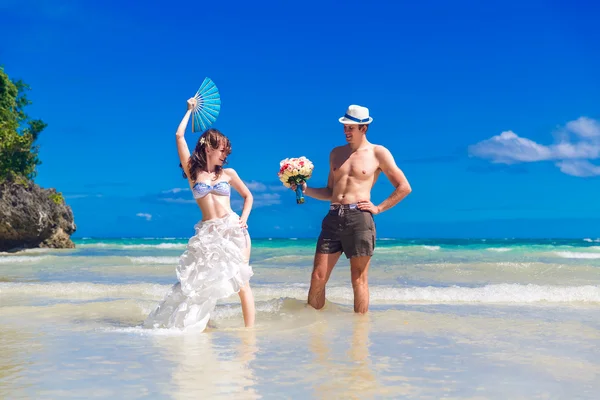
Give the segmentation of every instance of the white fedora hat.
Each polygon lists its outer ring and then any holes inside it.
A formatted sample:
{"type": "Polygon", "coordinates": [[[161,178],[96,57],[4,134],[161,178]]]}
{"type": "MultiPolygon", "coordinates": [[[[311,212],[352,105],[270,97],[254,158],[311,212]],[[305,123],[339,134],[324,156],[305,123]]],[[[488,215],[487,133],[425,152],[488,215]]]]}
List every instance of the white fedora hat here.
{"type": "Polygon", "coordinates": [[[347,110],[345,115],[343,117],[339,118],[339,122],[343,124],[369,124],[374,120],[369,115],[369,109],[358,105],[350,105],[347,110]]]}

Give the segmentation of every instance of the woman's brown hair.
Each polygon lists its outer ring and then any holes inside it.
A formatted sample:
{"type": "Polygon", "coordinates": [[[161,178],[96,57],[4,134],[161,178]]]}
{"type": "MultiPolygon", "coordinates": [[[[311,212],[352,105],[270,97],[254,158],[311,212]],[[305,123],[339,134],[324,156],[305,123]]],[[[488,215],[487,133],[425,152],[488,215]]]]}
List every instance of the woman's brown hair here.
{"type": "MultiPolygon", "coordinates": [[[[199,173],[207,168],[206,149],[208,145],[212,149],[218,149],[223,145],[228,156],[231,152],[231,144],[228,138],[218,130],[213,128],[210,128],[203,133],[199,139],[194,150],[190,156],[188,163],[188,167],[190,174],[190,179],[195,182],[199,173]]],[[[216,166],[216,178],[221,175],[223,166],[216,166]]],[[[183,174],[183,178],[188,178],[184,169],[183,174]]],[[[227,159],[225,159],[223,165],[227,164],[227,159]]]]}

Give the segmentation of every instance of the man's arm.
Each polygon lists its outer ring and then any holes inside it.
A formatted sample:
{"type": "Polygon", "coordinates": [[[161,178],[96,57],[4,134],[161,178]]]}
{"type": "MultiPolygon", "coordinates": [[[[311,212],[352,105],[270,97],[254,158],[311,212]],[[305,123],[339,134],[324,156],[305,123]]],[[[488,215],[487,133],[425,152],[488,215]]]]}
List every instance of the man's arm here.
{"type": "Polygon", "coordinates": [[[393,207],[406,197],[412,190],[410,184],[402,171],[396,164],[391,152],[386,148],[382,146],[377,146],[375,150],[375,155],[379,162],[380,168],[395,188],[391,195],[380,204],[377,206],[378,214],[393,207]]]}
{"type": "MultiPolygon", "coordinates": [[[[330,201],[332,197],[333,189],[333,169],[332,171],[333,150],[330,154],[329,168],[329,172],[327,186],[323,188],[317,188],[307,187],[306,181],[303,185],[303,193],[307,196],[320,200],[326,201],[330,201]]],[[[295,190],[295,185],[293,185],[291,189],[295,190]]]]}

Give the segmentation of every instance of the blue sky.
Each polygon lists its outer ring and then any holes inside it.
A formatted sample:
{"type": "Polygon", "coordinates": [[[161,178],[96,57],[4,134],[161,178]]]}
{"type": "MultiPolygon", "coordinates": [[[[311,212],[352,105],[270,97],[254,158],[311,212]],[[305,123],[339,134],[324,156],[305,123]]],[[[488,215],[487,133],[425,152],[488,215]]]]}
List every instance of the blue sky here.
{"type": "MultiPolygon", "coordinates": [[[[294,193],[281,190],[276,175],[281,158],[304,155],[316,163],[311,185],[325,185],[329,149],[344,142],[342,127],[337,120],[351,103],[369,107],[374,120],[368,134],[370,141],[388,146],[411,183],[413,192],[403,203],[376,218],[379,237],[599,237],[600,214],[600,51],[599,5],[575,1],[425,2],[360,1],[234,2],[144,3],[143,7],[115,1],[0,1],[2,43],[0,47],[0,63],[12,78],[25,80],[32,87],[29,114],[50,124],[40,137],[42,165],[36,182],[62,191],[74,211],[79,237],[188,237],[201,215],[181,177],[173,134],[184,112],[186,99],[192,96],[206,75],[216,82],[224,105],[215,125],[232,139],[233,151],[228,162],[252,188],[256,203],[249,222],[252,237],[315,237],[328,204],[310,199],[303,205],[295,205],[294,193]]],[[[382,201],[393,188],[382,178],[372,192],[375,203],[382,201]]],[[[193,146],[198,136],[188,133],[188,143],[193,146]]]]}

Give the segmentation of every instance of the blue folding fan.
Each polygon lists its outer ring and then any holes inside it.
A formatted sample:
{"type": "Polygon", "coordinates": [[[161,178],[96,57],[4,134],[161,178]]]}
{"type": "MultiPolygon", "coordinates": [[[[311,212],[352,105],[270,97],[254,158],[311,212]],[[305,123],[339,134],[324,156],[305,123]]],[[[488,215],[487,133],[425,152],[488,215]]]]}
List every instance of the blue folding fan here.
{"type": "Polygon", "coordinates": [[[221,104],[220,95],[218,89],[212,80],[206,77],[194,97],[197,99],[197,104],[193,111],[192,128],[192,132],[202,132],[209,128],[216,120],[220,112],[221,104]]]}

